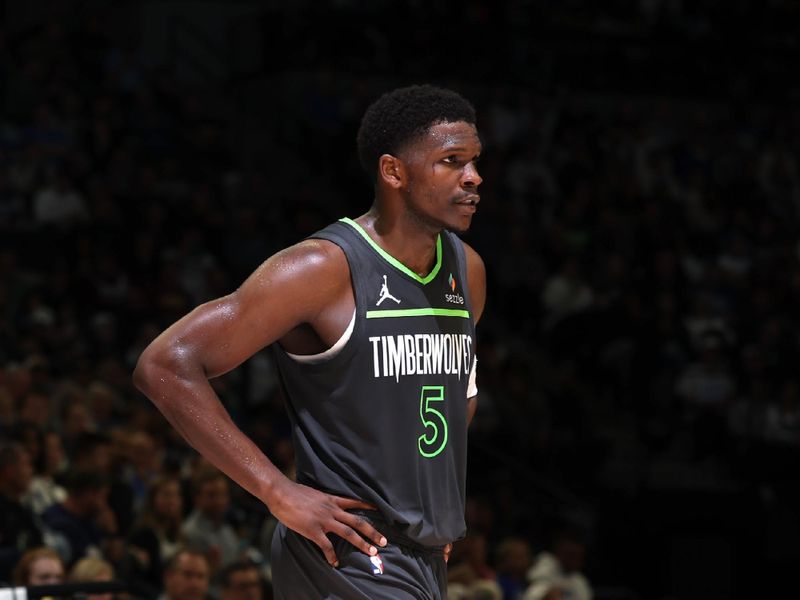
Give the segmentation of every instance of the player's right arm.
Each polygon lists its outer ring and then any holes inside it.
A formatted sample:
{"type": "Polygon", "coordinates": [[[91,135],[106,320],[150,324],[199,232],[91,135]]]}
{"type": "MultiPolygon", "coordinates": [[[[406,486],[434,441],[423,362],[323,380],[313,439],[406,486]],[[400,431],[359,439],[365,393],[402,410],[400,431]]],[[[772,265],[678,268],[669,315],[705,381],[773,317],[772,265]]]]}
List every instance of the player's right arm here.
{"type": "Polygon", "coordinates": [[[170,326],[142,352],[134,372],[134,383],[159,409],[190,445],[245,489],[265,503],[278,520],[316,543],[332,565],[338,562],[327,533],[335,533],[370,555],[377,551],[364,537],[379,545],[385,544],[385,539],[364,519],[347,511],[354,508],[374,508],[358,500],[336,497],[296,483],[287,478],[235,424],[208,381],[235,368],[255,353],[300,327],[311,327],[323,342],[336,335],[337,323],[328,316],[337,302],[347,302],[351,291],[346,259],[335,245],[322,241],[307,241],[283,250],[266,261],[233,293],[199,306],[170,326]]]}

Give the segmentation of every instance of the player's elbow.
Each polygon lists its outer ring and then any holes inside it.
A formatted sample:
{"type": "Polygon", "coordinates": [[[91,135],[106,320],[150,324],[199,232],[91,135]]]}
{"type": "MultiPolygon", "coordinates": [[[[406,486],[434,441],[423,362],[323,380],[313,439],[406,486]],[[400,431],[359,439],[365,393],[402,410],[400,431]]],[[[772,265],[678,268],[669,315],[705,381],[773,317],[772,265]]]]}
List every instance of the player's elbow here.
{"type": "Polygon", "coordinates": [[[151,345],[143,351],[138,359],[132,375],[132,380],[135,387],[146,396],[158,405],[159,399],[165,396],[164,392],[185,368],[181,363],[180,355],[182,354],[178,349],[156,345],[151,345]]]}
{"type": "Polygon", "coordinates": [[[136,365],[132,374],[132,381],[135,387],[141,392],[149,397],[153,382],[155,378],[154,374],[157,368],[158,359],[150,349],[146,349],[138,358],[136,365]]]}

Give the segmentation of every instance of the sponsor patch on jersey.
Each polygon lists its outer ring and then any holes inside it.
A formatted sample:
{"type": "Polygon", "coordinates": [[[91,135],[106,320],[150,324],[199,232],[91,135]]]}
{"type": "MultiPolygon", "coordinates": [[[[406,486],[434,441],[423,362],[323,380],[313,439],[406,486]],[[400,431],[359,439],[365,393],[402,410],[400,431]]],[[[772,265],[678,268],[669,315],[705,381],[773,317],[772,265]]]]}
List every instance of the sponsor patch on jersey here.
{"type": "Polygon", "coordinates": [[[370,557],[370,561],[373,566],[373,575],[379,575],[383,574],[384,570],[382,559],[377,555],[370,557]]]}
{"type": "Polygon", "coordinates": [[[462,305],[464,304],[464,299],[462,295],[456,292],[457,282],[451,273],[449,274],[448,283],[450,288],[453,293],[445,293],[444,296],[446,301],[450,303],[462,305]]]}

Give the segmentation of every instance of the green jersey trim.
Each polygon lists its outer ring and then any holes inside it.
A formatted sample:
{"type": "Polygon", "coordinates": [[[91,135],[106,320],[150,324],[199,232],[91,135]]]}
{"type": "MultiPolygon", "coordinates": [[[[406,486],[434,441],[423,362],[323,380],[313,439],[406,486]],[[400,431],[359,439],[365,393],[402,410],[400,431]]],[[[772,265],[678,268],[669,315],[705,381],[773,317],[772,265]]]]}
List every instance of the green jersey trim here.
{"type": "Polygon", "coordinates": [[[434,266],[430,273],[423,278],[418,275],[409,269],[399,261],[390,255],[375,242],[357,222],[346,217],[339,220],[354,228],[373,248],[377,252],[389,263],[413,279],[423,284],[427,284],[435,278],[439,271],[442,263],[442,248],[441,235],[437,235],[436,248],[436,261],[434,266]]]}
{"type": "Polygon", "coordinates": [[[378,310],[366,311],[366,319],[379,318],[397,318],[421,316],[442,316],[447,317],[470,318],[470,314],[468,310],[433,308],[416,308],[412,309],[400,309],[378,310]]]}

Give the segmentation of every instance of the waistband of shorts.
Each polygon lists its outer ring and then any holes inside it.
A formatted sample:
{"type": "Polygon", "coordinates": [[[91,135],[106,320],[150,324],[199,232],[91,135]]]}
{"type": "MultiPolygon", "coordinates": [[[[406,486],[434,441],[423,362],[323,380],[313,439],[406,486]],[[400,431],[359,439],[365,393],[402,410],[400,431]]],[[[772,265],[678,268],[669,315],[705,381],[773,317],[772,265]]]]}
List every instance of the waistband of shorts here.
{"type": "Polygon", "coordinates": [[[438,545],[430,546],[421,544],[405,535],[397,526],[390,523],[379,512],[370,510],[358,509],[351,509],[348,512],[362,516],[372,524],[380,533],[386,537],[388,542],[404,548],[419,552],[431,554],[442,554],[445,547],[444,545],[438,545]]]}

